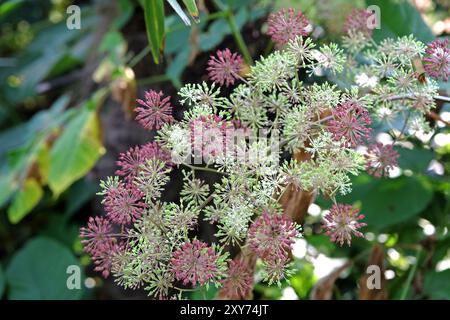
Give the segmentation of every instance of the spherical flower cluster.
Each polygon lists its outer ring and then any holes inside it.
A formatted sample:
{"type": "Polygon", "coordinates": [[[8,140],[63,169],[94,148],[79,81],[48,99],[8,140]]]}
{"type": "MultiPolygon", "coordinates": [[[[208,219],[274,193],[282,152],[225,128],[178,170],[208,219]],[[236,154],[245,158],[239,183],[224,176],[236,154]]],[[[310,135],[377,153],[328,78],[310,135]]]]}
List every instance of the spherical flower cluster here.
{"type": "Polygon", "coordinates": [[[117,255],[125,250],[126,233],[133,224],[144,214],[148,206],[145,202],[144,195],[139,189],[137,183],[137,177],[146,162],[152,159],[156,159],[162,163],[162,165],[171,166],[169,154],[164,151],[154,142],[141,146],[137,146],[120,155],[117,163],[120,169],[115,173],[123,178],[121,181],[118,176],[112,177],[108,177],[108,181],[100,183],[103,190],[98,194],[104,196],[103,203],[107,217],[100,217],[90,218],[87,226],[80,229],[81,242],[84,246],[84,250],[90,254],[95,265],[95,270],[101,272],[105,278],[110,274],[114,259],[117,255]],[[113,234],[114,226],[120,227],[121,234],[113,234]]]}
{"type": "Polygon", "coordinates": [[[183,282],[184,286],[190,283],[194,286],[198,285],[203,285],[219,276],[218,262],[218,258],[215,252],[214,248],[210,247],[205,243],[196,239],[191,242],[184,243],[181,248],[172,253],[171,267],[176,279],[183,282]]]}
{"type": "Polygon", "coordinates": [[[255,220],[250,227],[247,240],[250,248],[260,257],[264,260],[279,258],[285,261],[288,257],[288,252],[292,249],[292,245],[295,243],[295,239],[299,233],[292,221],[284,215],[270,213],[266,211],[255,220]]]}
{"type": "Polygon", "coordinates": [[[224,50],[219,50],[216,52],[216,56],[211,56],[208,62],[208,66],[207,71],[208,71],[209,79],[222,86],[225,84],[227,87],[234,84],[236,79],[238,79],[239,75],[243,68],[243,60],[241,56],[236,53],[232,53],[228,48],[224,50]]]}
{"type": "Polygon", "coordinates": [[[348,100],[336,107],[332,112],[333,119],[328,122],[328,129],[334,136],[335,140],[339,141],[344,137],[351,147],[354,147],[365,139],[369,139],[372,128],[366,127],[371,124],[371,119],[366,109],[353,101],[348,100]]]}
{"type": "Polygon", "coordinates": [[[110,222],[106,219],[102,217],[90,217],[87,226],[80,229],[80,234],[82,238],[84,238],[81,242],[83,245],[86,252],[96,255],[100,252],[104,252],[106,247],[107,249],[113,238],[110,237],[110,233],[112,232],[112,226],[110,222]]]}
{"type": "Polygon", "coordinates": [[[111,222],[102,217],[90,217],[88,223],[87,227],[82,227],[80,230],[81,243],[83,244],[85,252],[90,254],[95,265],[96,265],[95,270],[101,272],[106,279],[109,275],[111,267],[111,259],[115,253],[119,251],[121,247],[117,242],[115,238],[111,236],[112,228],[111,222]]]}
{"type": "Polygon", "coordinates": [[[142,166],[148,160],[154,158],[164,161],[166,164],[170,165],[170,156],[167,152],[160,148],[156,142],[151,142],[141,146],[132,147],[127,151],[119,155],[119,160],[115,163],[121,168],[116,171],[117,176],[122,176],[127,182],[132,183],[135,178],[138,174],[142,166]]]}
{"type": "Polygon", "coordinates": [[[140,99],[136,100],[141,106],[136,108],[137,115],[136,120],[140,122],[143,127],[149,130],[160,129],[164,123],[169,123],[173,122],[172,111],[172,107],[170,103],[170,97],[163,98],[163,93],[151,90],[145,92],[145,101],[140,99]]]}
{"type": "Polygon", "coordinates": [[[326,233],[330,238],[331,241],[338,243],[342,246],[344,244],[345,240],[350,247],[351,245],[352,235],[359,237],[365,237],[358,229],[366,225],[366,223],[359,222],[359,220],[363,219],[365,215],[359,214],[360,210],[350,205],[339,204],[335,204],[330,210],[328,214],[324,216],[323,223],[323,227],[326,231],[326,233]]]}
{"type": "Polygon", "coordinates": [[[344,32],[347,33],[356,32],[360,32],[366,37],[371,39],[373,31],[369,25],[369,19],[371,16],[371,12],[366,9],[354,9],[347,17],[344,26],[344,32]]]}
{"type": "Polygon", "coordinates": [[[423,60],[424,62],[424,67],[427,74],[437,80],[442,78],[447,82],[450,75],[450,45],[447,37],[444,41],[438,40],[433,41],[429,44],[426,50],[426,55],[423,60]]]}
{"type": "MultiPolygon", "coordinates": [[[[280,49],[256,62],[242,80],[243,58],[227,49],[218,52],[208,62],[209,78],[216,83],[186,84],[179,92],[180,101],[186,109],[181,119],[174,124],[170,102],[161,92],[148,91],[137,109],[137,120],[148,129],[161,128],[155,138],[164,149],[153,143],[129,149],[119,157],[117,175],[101,183],[106,216],[90,219],[87,227],[81,229],[82,243],[93,258],[96,268],[106,276],[111,272],[119,285],[128,288],[142,287],[154,297],[168,297],[177,290],[182,299],[186,287],[198,287],[211,284],[223,288],[218,296],[235,299],[246,298],[251,294],[254,273],[258,265],[258,278],[270,285],[292,277],[290,252],[301,230],[291,219],[292,208],[309,204],[314,194],[320,193],[331,198],[334,203],[338,194],[347,195],[352,189],[351,177],[365,170],[377,177],[386,176],[397,164],[398,155],[392,145],[370,144],[365,156],[354,148],[369,140],[371,119],[368,110],[376,114],[383,107],[396,116],[410,110],[422,119],[432,107],[424,108],[438,94],[435,81],[422,82],[412,76],[416,70],[410,60],[424,55],[425,46],[411,36],[386,41],[376,46],[366,38],[373,33],[368,24],[369,12],[364,10],[354,11],[346,23],[347,38],[358,39],[358,50],[350,51],[351,47],[334,43],[315,46],[311,37],[305,38],[312,27],[304,16],[289,9],[270,15],[268,33],[280,49]],[[333,78],[324,79],[324,85],[311,84],[316,78],[304,79],[309,75],[339,74],[339,78],[350,81],[363,71],[365,77],[356,77],[360,86],[344,89],[329,85],[333,78]],[[172,199],[170,179],[179,175],[170,175],[171,163],[167,152],[180,155],[175,161],[183,173],[183,185],[176,199],[172,199]],[[216,242],[210,245],[194,238],[202,221],[212,221],[216,242]],[[238,79],[243,81],[225,97],[217,85],[226,86],[234,85],[238,79]],[[300,190],[311,194],[299,203],[294,199],[300,190]],[[242,253],[229,262],[229,252],[240,249],[242,253]],[[196,161],[199,154],[203,163],[190,164],[192,150],[196,161]],[[290,152],[293,160],[287,165],[284,150],[290,152]],[[362,88],[365,82],[371,82],[370,91],[362,88]]],[[[323,218],[323,228],[330,240],[343,246],[345,242],[350,246],[353,237],[364,237],[360,229],[366,225],[359,210],[351,205],[335,204],[323,218]]],[[[431,43],[424,62],[429,73],[441,77],[448,77],[448,41],[431,43]]]]}
{"type": "Polygon", "coordinates": [[[390,170],[397,166],[397,159],[400,157],[396,150],[393,149],[393,145],[384,145],[381,143],[377,143],[369,146],[366,154],[365,155],[366,161],[367,159],[366,169],[368,173],[376,177],[388,176],[390,170]]]}
{"type": "Polygon", "coordinates": [[[140,217],[141,217],[147,205],[142,201],[143,194],[136,188],[135,188],[121,184],[116,188],[110,189],[107,194],[104,201],[105,210],[109,219],[115,223],[121,225],[127,225],[135,221],[140,217]]]}
{"type": "Polygon", "coordinates": [[[231,145],[229,141],[234,131],[234,124],[230,121],[223,120],[220,116],[214,115],[210,115],[208,116],[201,116],[198,118],[190,121],[189,125],[191,132],[191,141],[193,150],[195,155],[201,155],[206,162],[212,157],[218,156],[225,153],[227,146],[231,145]]]}
{"type": "Polygon", "coordinates": [[[279,48],[287,44],[290,40],[294,40],[298,36],[308,36],[312,28],[308,19],[300,12],[296,13],[293,8],[289,8],[287,11],[284,9],[270,15],[268,21],[268,33],[279,48]]]}
{"type": "Polygon", "coordinates": [[[244,299],[248,297],[252,290],[253,282],[253,277],[252,270],[249,266],[242,258],[237,258],[229,262],[227,277],[221,281],[222,286],[221,290],[221,294],[228,299],[232,299],[235,300],[240,299],[244,299]]]}

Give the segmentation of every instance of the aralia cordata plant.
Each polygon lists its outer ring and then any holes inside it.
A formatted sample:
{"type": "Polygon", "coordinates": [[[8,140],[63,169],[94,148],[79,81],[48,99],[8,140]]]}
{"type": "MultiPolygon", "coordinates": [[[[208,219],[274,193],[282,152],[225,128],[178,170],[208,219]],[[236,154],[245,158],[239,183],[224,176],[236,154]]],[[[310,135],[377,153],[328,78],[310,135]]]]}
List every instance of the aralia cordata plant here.
{"type": "Polygon", "coordinates": [[[277,46],[275,51],[246,69],[241,56],[227,49],[218,51],[209,61],[207,69],[211,83],[187,84],[179,92],[179,102],[187,108],[182,119],[176,120],[172,115],[172,100],[161,92],[149,90],[143,100],[138,100],[137,119],[147,130],[158,129],[155,141],[132,148],[120,155],[116,175],[100,183],[106,216],[90,218],[87,226],[81,229],[82,243],[103,276],[114,276],[117,283],[125,288],[144,288],[152,297],[163,299],[183,296],[183,292],[213,285],[223,288],[221,295],[228,298],[245,298],[252,291],[253,273],[239,255],[232,259],[228,251],[233,246],[250,252],[261,261],[263,280],[271,284],[287,279],[292,272],[289,252],[301,234],[301,228],[283,210],[279,201],[288,187],[328,197],[335,203],[323,220],[323,232],[339,245],[350,245],[353,237],[363,237],[364,217],[359,208],[336,202],[336,195],[351,193],[351,177],[365,171],[379,178],[386,177],[397,164],[398,155],[392,144],[386,146],[373,140],[371,124],[382,121],[392,124],[395,117],[405,118],[402,131],[395,130],[394,142],[405,137],[433,108],[438,86],[433,78],[448,77],[449,63],[448,42],[435,42],[427,46],[411,36],[384,40],[378,44],[371,39],[372,34],[361,21],[367,18],[367,11],[357,11],[347,19],[342,46],[333,43],[318,45],[308,36],[313,27],[304,15],[291,9],[270,15],[269,32],[277,46]],[[165,202],[161,198],[170,179],[170,172],[178,168],[183,171],[183,185],[178,202],[165,202]],[[214,225],[216,241],[211,244],[197,238],[196,231],[201,219],[214,225]],[[323,82],[306,85],[299,80],[300,70],[308,75],[323,76],[323,82]],[[308,160],[302,161],[281,157],[286,150],[291,156],[301,151],[308,154],[308,160]],[[217,182],[210,184],[200,178],[199,171],[218,175],[217,182]],[[416,72],[417,60],[430,76],[423,82],[416,72]],[[221,86],[232,87],[229,96],[221,96],[221,86]],[[329,79],[338,79],[347,87],[338,87],[329,79]]]}

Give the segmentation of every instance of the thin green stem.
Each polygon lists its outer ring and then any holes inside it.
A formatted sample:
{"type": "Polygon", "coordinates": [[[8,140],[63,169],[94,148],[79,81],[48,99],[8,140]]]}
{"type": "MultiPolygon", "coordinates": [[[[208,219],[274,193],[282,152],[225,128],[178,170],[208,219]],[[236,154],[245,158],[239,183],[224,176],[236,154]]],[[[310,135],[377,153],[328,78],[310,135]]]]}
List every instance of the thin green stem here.
{"type": "Polygon", "coordinates": [[[231,9],[226,6],[219,0],[213,0],[215,7],[220,11],[224,12],[226,15],[226,19],[229,25],[234,38],[237,45],[244,58],[245,62],[249,65],[253,65],[253,60],[247,46],[237,25],[232,12],[231,9]]]}
{"type": "Polygon", "coordinates": [[[394,145],[398,140],[404,133],[404,131],[405,131],[411,115],[411,110],[409,110],[406,118],[402,128],[398,136],[395,137],[392,144],[394,145]]]}
{"type": "Polygon", "coordinates": [[[156,76],[151,76],[146,78],[138,79],[137,82],[140,85],[148,85],[162,82],[171,81],[171,79],[166,75],[154,75],[156,76]]]}
{"type": "Polygon", "coordinates": [[[134,56],[128,64],[130,68],[132,68],[138,64],[141,60],[151,52],[151,47],[152,46],[148,45],[136,55],[134,56]]]}
{"type": "Polygon", "coordinates": [[[226,173],[218,171],[218,170],[212,168],[204,167],[194,166],[186,163],[182,163],[182,165],[187,167],[193,170],[197,170],[202,171],[211,172],[213,173],[226,175],[226,173]]]}
{"type": "Polygon", "coordinates": [[[227,21],[231,29],[234,38],[240,50],[243,55],[244,59],[248,65],[252,65],[253,64],[253,60],[247,46],[237,25],[234,18],[233,13],[229,9],[227,17],[227,21]]]}
{"type": "Polygon", "coordinates": [[[192,292],[197,291],[197,289],[181,288],[173,286],[175,287],[172,287],[176,290],[183,292],[192,292]]]}
{"type": "Polygon", "coordinates": [[[405,285],[405,286],[400,297],[400,300],[405,300],[409,291],[409,290],[415,274],[416,273],[419,262],[420,254],[421,256],[422,249],[419,247],[416,254],[416,260],[414,265],[412,266],[407,278],[405,285]]]}

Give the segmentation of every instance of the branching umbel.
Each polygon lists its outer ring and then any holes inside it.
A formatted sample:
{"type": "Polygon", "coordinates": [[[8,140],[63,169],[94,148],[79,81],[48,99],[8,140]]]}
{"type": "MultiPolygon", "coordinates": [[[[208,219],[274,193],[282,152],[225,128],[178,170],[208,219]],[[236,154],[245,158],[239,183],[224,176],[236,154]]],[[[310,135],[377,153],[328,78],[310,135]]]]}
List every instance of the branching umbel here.
{"type": "Polygon", "coordinates": [[[331,240],[341,245],[351,245],[352,237],[363,237],[364,217],[355,206],[335,202],[337,194],[350,194],[352,187],[350,177],[365,171],[377,177],[387,176],[397,164],[398,155],[393,146],[374,142],[371,127],[373,123],[385,122],[401,133],[396,140],[427,128],[425,115],[433,111],[438,88],[437,81],[418,74],[416,68],[418,59],[430,76],[436,79],[449,76],[450,50],[447,42],[426,46],[411,36],[385,40],[376,45],[359,15],[366,15],[365,11],[357,11],[348,19],[342,48],[333,43],[317,46],[308,35],[313,28],[304,15],[291,10],[278,12],[269,18],[269,31],[278,49],[268,56],[259,58],[246,74],[242,57],[228,50],[220,51],[209,61],[207,70],[213,83],[187,84],[179,91],[180,103],[189,108],[179,122],[173,118],[171,100],[161,92],[149,90],[136,109],[138,121],[148,130],[158,129],[156,141],[133,148],[120,156],[117,175],[101,183],[106,217],[92,218],[81,232],[86,251],[91,254],[97,270],[108,276],[111,272],[118,283],[126,288],[144,287],[150,295],[159,298],[181,297],[184,291],[211,285],[221,287],[220,298],[247,298],[251,296],[257,259],[262,262],[261,278],[270,285],[288,279],[291,273],[290,249],[301,234],[300,226],[315,195],[320,193],[333,200],[334,204],[323,220],[323,229],[331,240]],[[183,172],[183,188],[178,202],[168,203],[161,201],[171,171],[178,168],[183,172]],[[194,236],[200,217],[214,225],[216,241],[210,245],[194,236]],[[320,82],[305,86],[300,80],[299,70],[306,71],[307,75],[324,76],[320,82]],[[217,182],[211,185],[199,178],[198,171],[204,171],[217,176],[217,182]],[[219,86],[233,86],[229,97],[222,97],[219,86]],[[242,252],[233,258],[228,252],[233,247],[242,252]],[[395,119],[404,119],[400,128],[394,126],[395,119]],[[326,79],[334,79],[345,86],[339,87],[326,79]],[[366,151],[358,151],[357,146],[367,146],[366,151]],[[286,151],[291,155],[283,158],[286,151]]]}

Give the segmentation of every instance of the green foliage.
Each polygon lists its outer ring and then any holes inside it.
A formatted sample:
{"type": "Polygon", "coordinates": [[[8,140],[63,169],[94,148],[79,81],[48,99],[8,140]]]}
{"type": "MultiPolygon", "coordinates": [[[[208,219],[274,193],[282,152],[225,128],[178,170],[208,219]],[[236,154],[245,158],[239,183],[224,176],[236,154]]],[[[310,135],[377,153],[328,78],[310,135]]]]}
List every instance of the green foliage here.
{"type": "MultiPolygon", "coordinates": [[[[165,26],[164,0],[139,0],[144,11],[147,34],[154,62],[158,64],[164,49],[164,39],[166,35],[165,26]]],[[[199,12],[195,0],[182,0],[192,18],[197,22],[199,22],[199,12]]],[[[183,10],[176,0],[167,0],[186,25],[190,25],[190,22],[183,10]]]]}
{"type": "Polygon", "coordinates": [[[424,286],[424,291],[428,296],[429,298],[436,299],[450,299],[450,269],[439,272],[434,272],[436,271],[429,272],[425,275],[424,286]]]}
{"type": "Polygon", "coordinates": [[[0,264],[0,300],[3,295],[6,283],[5,279],[5,275],[2,267],[0,264]]]}
{"type": "Polygon", "coordinates": [[[310,292],[317,280],[314,274],[314,268],[312,264],[302,260],[301,263],[299,260],[297,271],[291,278],[289,282],[292,287],[300,299],[307,299],[310,292]]]}
{"type": "Polygon", "coordinates": [[[33,178],[28,178],[23,184],[22,188],[16,194],[12,203],[8,209],[8,217],[11,223],[18,223],[29,212],[38,204],[41,199],[43,195],[43,191],[41,185],[33,178]]]}
{"type": "Polygon", "coordinates": [[[373,179],[366,176],[360,176],[355,178],[354,183],[354,191],[341,200],[345,203],[351,203],[360,202],[362,211],[366,217],[366,223],[372,228],[379,230],[388,226],[405,221],[421,212],[431,201],[433,191],[428,181],[419,177],[400,177],[396,179],[373,179]]]}
{"type": "Polygon", "coordinates": [[[72,30],[68,33],[66,25],[64,22],[48,26],[44,32],[38,33],[31,43],[21,52],[17,55],[15,63],[17,68],[4,68],[0,69],[0,82],[7,84],[0,89],[1,96],[8,104],[19,103],[34,96],[38,91],[38,84],[48,76],[51,75],[54,77],[64,73],[83,62],[94,39],[91,33],[94,27],[98,22],[98,17],[88,10],[83,12],[83,28],[79,30],[72,30]]]}
{"type": "Polygon", "coordinates": [[[68,103],[68,96],[63,96],[47,111],[43,111],[35,116],[32,121],[3,133],[0,137],[0,141],[6,141],[1,152],[9,157],[8,163],[2,163],[4,172],[1,184],[5,184],[4,192],[0,198],[0,204],[4,204],[12,197],[12,202],[8,212],[9,222],[18,223],[37,205],[44,194],[44,186],[49,185],[56,198],[68,188],[71,184],[85,175],[95,164],[104,151],[101,140],[101,130],[98,119],[97,108],[101,103],[105,93],[104,91],[100,91],[81,106],[79,112],[75,115],[72,109],[64,110],[68,103]],[[49,143],[62,129],[62,132],[53,144],[49,143]],[[18,134],[20,138],[10,141],[11,137],[18,134]]]}
{"type": "Polygon", "coordinates": [[[191,38],[191,30],[185,26],[176,16],[168,16],[166,20],[167,30],[165,49],[165,54],[168,62],[168,66],[164,73],[176,86],[181,87],[181,75],[188,65],[193,54],[197,49],[200,53],[204,53],[213,50],[223,42],[228,35],[234,35],[248,23],[263,17],[268,13],[268,8],[263,6],[258,5],[260,1],[250,0],[238,3],[231,1],[227,1],[228,5],[225,9],[210,15],[200,14],[201,19],[199,23],[196,27],[196,36],[191,38]],[[232,29],[227,17],[231,11],[237,30],[232,29]]]}
{"type": "Polygon", "coordinates": [[[147,31],[147,35],[149,40],[152,51],[153,59],[156,64],[160,63],[159,62],[159,58],[163,49],[164,45],[164,38],[165,34],[164,23],[164,4],[163,0],[141,0],[144,12],[147,31]]]}
{"type": "Polygon", "coordinates": [[[424,42],[428,42],[433,40],[434,36],[429,26],[424,21],[419,12],[407,1],[398,1],[398,3],[394,3],[393,1],[379,0],[366,0],[367,5],[375,5],[380,8],[381,16],[381,29],[375,29],[374,38],[377,41],[390,37],[407,36],[410,34],[414,34],[416,38],[424,42]]]}
{"type": "MultiPolygon", "coordinates": [[[[292,6],[301,7],[314,24],[325,27],[326,33],[320,40],[326,43],[337,38],[349,7],[356,5],[361,8],[373,4],[381,7],[381,30],[375,30],[375,40],[412,34],[425,43],[435,36],[409,0],[354,0],[316,0],[294,1],[227,0],[217,1],[221,7],[207,14],[202,12],[200,21],[193,29],[187,26],[189,19],[184,12],[186,8],[194,19],[199,15],[194,0],[168,0],[175,13],[165,16],[163,0],[140,0],[145,13],[146,26],[142,25],[141,32],[147,31],[149,46],[130,60],[134,42],[123,28],[134,16],[141,7],[133,0],[117,0],[119,16],[108,26],[108,31],[98,43],[92,42],[104,15],[95,10],[94,1],[82,1],[82,29],[67,31],[64,19],[55,22],[49,17],[55,1],[37,1],[8,0],[0,3],[0,21],[2,36],[0,43],[0,155],[0,205],[13,227],[6,223],[0,225],[2,263],[7,272],[0,267],[0,298],[6,296],[12,299],[79,299],[84,290],[66,290],[66,265],[79,263],[68,248],[80,246],[76,239],[80,227],[70,219],[86,205],[96,191],[95,185],[82,178],[90,171],[104,152],[98,110],[104,96],[102,92],[74,107],[70,101],[80,101],[85,97],[63,93],[75,87],[65,85],[54,88],[48,85],[86,68],[91,53],[99,52],[106,57],[97,71],[103,78],[96,84],[103,86],[123,77],[134,64],[151,52],[155,63],[161,63],[163,53],[165,66],[157,66],[162,73],[155,81],[170,80],[174,86],[182,86],[184,70],[192,65],[194,78],[205,73],[204,57],[227,46],[244,53],[238,41],[240,30],[246,29],[245,38],[253,32],[262,34],[257,44],[248,43],[255,58],[261,53],[260,47],[265,45],[264,29],[256,21],[268,14],[267,4],[285,8],[292,6]],[[14,252],[26,234],[38,234],[38,238],[27,241],[22,249],[14,252]],[[40,221],[23,220],[33,209],[35,214],[28,217],[40,221]],[[201,64],[194,59],[201,54],[201,64]]],[[[356,240],[351,248],[337,248],[325,235],[315,235],[321,216],[307,216],[305,233],[308,246],[321,255],[354,259],[353,269],[340,280],[337,298],[357,298],[356,283],[365,270],[366,258],[361,252],[369,252],[381,235],[387,234],[386,248],[398,250],[400,259],[386,258],[387,268],[395,271],[395,279],[388,281],[391,298],[398,298],[414,263],[415,250],[408,249],[433,240],[434,246],[427,249],[431,259],[430,266],[418,262],[419,276],[414,281],[424,278],[423,293],[407,292],[410,298],[450,299],[449,270],[435,271],[438,263],[448,258],[450,242],[448,234],[450,205],[449,162],[449,146],[438,148],[414,141],[414,148],[398,147],[398,163],[403,175],[397,178],[377,180],[364,175],[353,179],[353,193],[338,200],[359,205],[368,225],[363,231],[367,234],[373,234],[374,240],[356,240]],[[437,176],[427,170],[432,159],[440,162],[445,168],[445,176],[437,176]],[[430,238],[419,224],[426,220],[437,230],[430,238]]],[[[309,258],[296,261],[297,270],[289,284],[301,299],[306,299],[317,280],[313,265],[309,258]]],[[[278,299],[282,294],[282,288],[269,288],[258,282],[255,298],[278,299]]],[[[218,288],[211,287],[188,296],[192,299],[214,298],[218,288]]],[[[330,203],[320,198],[322,209],[329,208],[330,203]]],[[[435,133],[448,133],[448,129],[440,128],[435,133]]],[[[401,131],[403,117],[395,127],[401,131]]],[[[187,214],[189,210],[178,210],[177,213],[187,214]]]]}
{"type": "Polygon", "coordinates": [[[395,148],[400,156],[398,162],[399,167],[403,170],[410,170],[415,173],[425,173],[432,159],[434,159],[435,155],[433,151],[429,149],[421,148],[417,148],[411,149],[403,148],[395,148]]]}
{"type": "Polygon", "coordinates": [[[50,153],[49,185],[55,195],[58,196],[74,182],[84,176],[95,164],[104,151],[101,141],[100,132],[99,121],[96,111],[96,109],[104,95],[100,92],[84,105],[81,110],[67,125],[62,135],[56,141],[50,153]]]}
{"type": "Polygon", "coordinates": [[[80,299],[83,292],[82,290],[69,290],[66,283],[69,274],[66,273],[68,267],[73,265],[78,266],[77,260],[68,249],[57,242],[48,238],[39,237],[31,240],[19,251],[14,255],[10,263],[6,272],[8,288],[8,299],[24,299],[28,300],[47,299],[80,299]]]}

